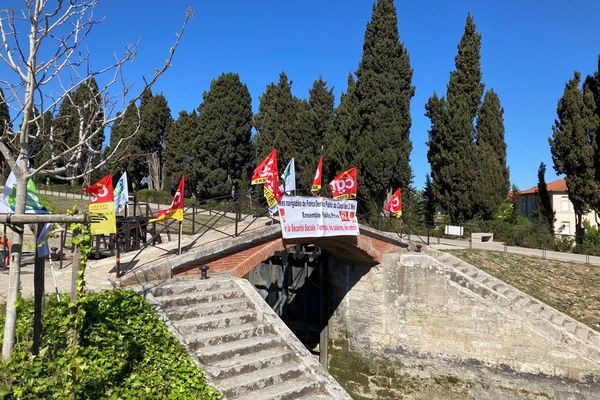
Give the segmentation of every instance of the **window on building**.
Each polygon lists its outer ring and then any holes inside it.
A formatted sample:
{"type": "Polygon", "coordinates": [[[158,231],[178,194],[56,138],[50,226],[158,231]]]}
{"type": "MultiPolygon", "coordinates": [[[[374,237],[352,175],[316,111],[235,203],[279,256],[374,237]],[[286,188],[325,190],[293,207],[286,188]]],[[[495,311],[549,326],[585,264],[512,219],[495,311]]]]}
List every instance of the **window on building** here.
{"type": "Polygon", "coordinates": [[[566,221],[562,221],[561,224],[560,233],[563,235],[570,235],[570,223],[566,221]]]}
{"type": "Polygon", "coordinates": [[[561,211],[569,211],[569,200],[568,196],[562,196],[561,199],[561,211]]]}

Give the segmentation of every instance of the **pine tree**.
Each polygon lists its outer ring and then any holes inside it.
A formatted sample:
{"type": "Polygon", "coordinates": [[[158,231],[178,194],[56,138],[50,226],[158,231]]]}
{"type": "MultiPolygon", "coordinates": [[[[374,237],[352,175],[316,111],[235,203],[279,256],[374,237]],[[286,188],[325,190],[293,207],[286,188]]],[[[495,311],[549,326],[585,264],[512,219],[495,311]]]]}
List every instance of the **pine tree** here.
{"type": "Polygon", "coordinates": [[[483,103],[478,113],[475,143],[476,179],[474,187],[474,198],[475,212],[481,214],[485,220],[490,220],[502,202],[506,199],[509,189],[509,173],[506,164],[506,146],[504,138],[503,110],[498,97],[493,90],[489,90],[484,97],[483,103]]]}
{"type": "Polygon", "coordinates": [[[248,173],[250,163],[252,159],[252,149],[250,142],[253,115],[251,107],[251,97],[246,85],[241,82],[238,75],[233,73],[228,73],[220,76],[211,83],[210,90],[204,94],[202,103],[199,108],[199,135],[194,142],[194,147],[197,155],[194,169],[198,172],[198,194],[209,197],[223,196],[231,193],[232,186],[238,187],[243,174],[248,173]]]}
{"type": "Polygon", "coordinates": [[[186,192],[191,193],[198,194],[198,183],[202,178],[195,169],[198,161],[197,158],[196,143],[198,139],[199,131],[199,126],[198,115],[195,110],[190,113],[182,111],[172,125],[167,134],[165,141],[164,159],[165,179],[165,189],[173,189],[178,183],[182,175],[186,175],[186,192]]]}
{"type": "Polygon", "coordinates": [[[549,140],[555,172],[566,175],[566,181],[570,200],[573,205],[576,216],[576,236],[582,236],[582,217],[590,198],[594,197],[600,188],[595,178],[595,168],[594,164],[597,124],[594,119],[594,113],[595,105],[591,92],[586,88],[587,97],[580,89],[580,73],[575,72],[573,79],[567,82],[563,95],[559,101],[557,109],[558,118],[552,127],[553,135],[549,140]]]}
{"type": "Polygon", "coordinates": [[[469,13],[467,17],[464,33],[458,46],[458,53],[455,59],[456,70],[450,74],[446,98],[440,98],[434,93],[426,105],[426,114],[431,120],[428,145],[429,145],[428,158],[431,165],[433,185],[437,200],[454,222],[468,219],[473,216],[475,209],[473,183],[476,179],[473,138],[474,134],[474,121],[481,102],[484,86],[481,82],[480,56],[481,36],[477,31],[473,18],[469,13]]]}
{"type": "Polygon", "coordinates": [[[148,180],[148,188],[151,190],[162,190],[163,178],[163,154],[165,139],[172,123],[172,119],[167,101],[162,94],[154,96],[148,89],[142,97],[140,108],[140,125],[139,130],[135,137],[136,144],[142,151],[144,155],[147,167],[146,172],[146,176],[148,180]]]}
{"type": "Polygon", "coordinates": [[[412,70],[407,50],[399,40],[396,9],[392,0],[378,0],[374,5],[371,19],[367,26],[364,38],[363,53],[357,73],[356,97],[358,101],[359,132],[355,142],[356,159],[359,169],[359,189],[364,195],[381,205],[394,188],[399,187],[407,188],[413,179],[409,162],[412,145],[409,135],[411,125],[410,102],[415,90],[412,84],[412,70]]]}
{"type": "Polygon", "coordinates": [[[538,172],[538,180],[536,200],[532,218],[535,224],[541,227],[541,230],[548,233],[553,233],[554,231],[555,213],[552,207],[550,195],[547,189],[547,185],[545,181],[545,173],[546,167],[544,163],[542,162],[539,167],[538,172]]]}
{"type": "Polygon", "coordinates": [[[437,209],[437,204],[433,190],[432,183],[429,173],[426,176],[425,184],[423,192],[423,197],[424,203],[423,205],[425,221],[428,225],[434,226],[437,209]]]}

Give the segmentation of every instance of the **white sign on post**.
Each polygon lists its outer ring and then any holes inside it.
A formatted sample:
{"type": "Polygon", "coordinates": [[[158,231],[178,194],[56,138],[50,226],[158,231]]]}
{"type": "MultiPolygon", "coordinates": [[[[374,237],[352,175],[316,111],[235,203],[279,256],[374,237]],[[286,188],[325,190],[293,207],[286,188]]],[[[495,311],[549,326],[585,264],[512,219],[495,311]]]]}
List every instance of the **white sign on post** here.
{"type": "Polygon", "coordinates": [[[357,204],[356,200],[335,200],[322,197],[288,196],[284,196],[279,204],[279,212],[283,239],[295,238],[341,236],[358,236],[359,229],[356,212],[357,204]]]}

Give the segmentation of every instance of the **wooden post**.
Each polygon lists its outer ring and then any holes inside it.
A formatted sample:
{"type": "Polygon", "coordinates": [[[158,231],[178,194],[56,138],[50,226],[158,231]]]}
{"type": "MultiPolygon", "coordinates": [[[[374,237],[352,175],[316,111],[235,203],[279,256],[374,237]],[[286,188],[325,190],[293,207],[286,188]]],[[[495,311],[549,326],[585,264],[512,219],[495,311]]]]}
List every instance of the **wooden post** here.
{"type": "MultiPolygon", "coordinates": [[[[72,274],[71,279],[70,298],[70,302],[73,303],[77,300],[78,294],[77,287],[78,275],[79,275],[81,252],[78,246],[75,246],[73,253],[72,274]]],[[[72,346],[77,346],[77,333],[78,327],[73,325],[70,335],[70,341],[72,346]]],[[[77,310],[76,307],[71,307],[70,312],[71,314],[75,314],[77,310]]]]}
{"type": "Polygon", "coordinates": [[[39,248],[37,245],[37,241],[44,224],[37,224],[34,268],[34,324],[33,343],[32,354],[37,355],[41,346],[41,343],[43,331],[42,318],[44,303],[44,299],[45,289],[44,285],[45,281],[45,258],[38,256],[39,248]]]}
{"type": "Polygon", "coordinates": [[[192,207],[192,235],[195,234],[195,224],[196,206],[196,199],[194,199],[194,203],[192,207]]]}
{"type": "Polygon", "coordinates": [[[181,253],[181,245],[182,227],[182,221],[179,221],[178,232],[178,255],[182,254],[181,253]]]}

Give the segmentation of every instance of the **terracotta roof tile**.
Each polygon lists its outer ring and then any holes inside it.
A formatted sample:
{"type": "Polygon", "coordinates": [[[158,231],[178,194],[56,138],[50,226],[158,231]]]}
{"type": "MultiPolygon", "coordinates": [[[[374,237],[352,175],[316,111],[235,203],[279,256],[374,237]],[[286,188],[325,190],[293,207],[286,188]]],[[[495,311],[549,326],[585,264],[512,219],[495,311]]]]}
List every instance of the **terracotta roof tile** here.
{"type": "MultiPolygon", "coordinates": [[[[567,192],[567,189],[566,180],[564,178],[548,183],[547,186],[548,192],[567,192]]],[[[519,192],[520,195],[524,195],[533,194],[537,193],[537,185],[529,189],[525,190],[519,192]]]]}

